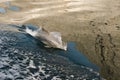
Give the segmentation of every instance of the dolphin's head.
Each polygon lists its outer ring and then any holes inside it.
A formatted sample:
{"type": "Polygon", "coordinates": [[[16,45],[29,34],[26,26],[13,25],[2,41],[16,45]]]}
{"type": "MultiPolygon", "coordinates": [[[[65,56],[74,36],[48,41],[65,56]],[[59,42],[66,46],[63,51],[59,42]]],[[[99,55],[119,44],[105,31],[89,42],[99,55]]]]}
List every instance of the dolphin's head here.
{"type": "Polygon", "coordinates": [[[26,24],[25,24],[21,26],[19,30],[27,33],[31,35],[32,36],[36,36],[38,32],[37,30],[40,29],[32,25],[26,24]]]}
{"type": "Polygon", "coordinates": [[[39,28],[31,24],[22,24],[24,25],[19,25],[18,28],[19,31],[26,32],[26,30],[33,31],[37,31],[39,28]]]}

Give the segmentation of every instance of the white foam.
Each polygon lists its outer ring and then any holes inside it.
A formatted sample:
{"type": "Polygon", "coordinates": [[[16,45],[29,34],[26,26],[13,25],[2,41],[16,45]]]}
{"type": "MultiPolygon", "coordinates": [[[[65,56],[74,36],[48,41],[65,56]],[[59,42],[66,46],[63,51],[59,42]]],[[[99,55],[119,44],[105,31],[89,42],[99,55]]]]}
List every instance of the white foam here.
{"type": "Polygon", "coordinates": [[[30,60],[28,68],[36,68],[34,64],[33,60],[30,60]]]}
{"type": "Polygon", "coordinates": [[[70,75],[70,77],[74,78],[74,75],[70,75]]]}
{"type": "Polygon", "coordinates": [[[59,76],[54,76],[51,80],[63,80],[58,77],[59,76]]]}
{"type": "Polygon", "coordinates": [[[37,32],[38,31],[33,31],[27,27],[25,31],[29,34],[33,36],[36,36],[37,32]]]}
{"type": "Polygon", "coordinates": [[[5,80],[6,75],[4,73],[0,72],[0,78],[1,80],[5,80]]]}
{"type": "Polygon", "coordinates": [[[51,75],[49,74],[45,75],[45,77],[47,78],[51,75]]]}
{"type": "Polygon", "coordinates": [[[46,66],[39,66],[39,72],[43,73],[44,75],[45,73],[46,72],[42,69],[46,66]]]}

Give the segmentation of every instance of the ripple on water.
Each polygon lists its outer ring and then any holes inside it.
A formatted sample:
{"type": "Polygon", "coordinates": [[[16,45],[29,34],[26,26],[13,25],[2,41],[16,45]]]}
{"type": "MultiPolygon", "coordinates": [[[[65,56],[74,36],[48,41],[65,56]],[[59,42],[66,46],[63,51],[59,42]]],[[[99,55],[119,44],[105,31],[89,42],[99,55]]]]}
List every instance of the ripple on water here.
{"type": "MultiPolygon", "coordinates": [[[[66,54],[64,52],[59,52],[62,50],[44,48],[43,46],[40,46],[35,43],[34,44],[35,39],[23,33],[18,32],[4,31],[0,30],[0,40],[2,40],[2,44],[0,46],[0,52],[1,50],[0,57],[0,80],[19,80],[17,79],[26,80],[65,80],[82,80],[87,79],[91,80],[95,78],[97,79],[95,80],[104,80],[100,77],[101,76],[96,74],[96,70],[95,72],[92,71],[95,71],[90,68],[85,67],[87,66],[83,66],[75,64],[75,61],[80,60],[78,59],[82,57],[77,57],[73,55],[81,56],[78,54],[80,53],[76,51],[74,47],[76,45],[73,43],[68,43],[68,47],[67,56],[61,56],[56,53],[66,54]],[[68,57],[72,59],[77,58],[76,60],[72,62],[65,57],[68,57]],[[9,54],[5,56],[2,56],[6,54],[9,54]],[[16,43],[16,45],[12,45],[15,43],[16,43]],[[2,48],[2,46],[4,47],[6,48],[2,48]],[[22,45],[19,45],[20,44],[22,45]],[[69,55],[71,56],[68,56],[69,55]],[[72,56],[74,57],[71,57],[72,56]]],[[[86,60],[85,62],[87,62],[86,60]]]]}

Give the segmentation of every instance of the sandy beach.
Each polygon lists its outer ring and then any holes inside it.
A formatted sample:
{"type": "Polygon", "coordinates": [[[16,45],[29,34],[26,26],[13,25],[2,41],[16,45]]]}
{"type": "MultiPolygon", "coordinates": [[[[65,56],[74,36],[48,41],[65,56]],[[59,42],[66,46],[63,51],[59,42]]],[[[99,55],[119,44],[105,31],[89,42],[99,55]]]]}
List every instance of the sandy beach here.
{"type": "Polygon", "coordinates": [[[4,8],[6,12],[4,13],[0,13],[0,23],[21,24],[29,23],[33,24],[37,26],[41,26],[50,31],[58,31],[62,33],[63,40],[66,41],[72,41],[76,42],[77,46],[76,48],[87,56],[89,59],[91,61],[97,65],[100,66],[100,72],[103,77],[108,80],[119,80],[120,72],[120,22],[120,1],[118,0],[68,0],[19,0],[4,0],[0,1],[0,7],[4,8]],[[16,6],[20,9],[18,10],[10,10],[7,4],[3,3],[6,1],[10,1],[9,5],[16,6]]]}

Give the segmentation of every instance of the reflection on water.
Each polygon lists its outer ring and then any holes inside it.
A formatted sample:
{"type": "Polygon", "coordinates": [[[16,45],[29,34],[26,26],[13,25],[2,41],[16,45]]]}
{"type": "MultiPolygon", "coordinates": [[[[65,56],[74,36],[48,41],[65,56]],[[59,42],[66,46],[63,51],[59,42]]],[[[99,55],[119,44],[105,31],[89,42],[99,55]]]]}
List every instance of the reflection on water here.
{"type": "Polygon", "coordinates": [[[58,54],[66,57],[70,59],[68,60],[70,60],[77,64],[81,65],[85,65],[85,66],[93,68],[95,70],[99,70],[99,67],[89,61],[87,57],[76,49],[75,46],[75,42],[68,42],[68,48],[66,52],[62,51],[58,52],[58,54]]]}

